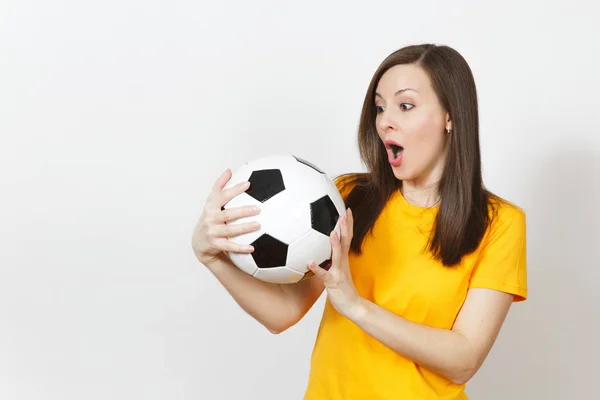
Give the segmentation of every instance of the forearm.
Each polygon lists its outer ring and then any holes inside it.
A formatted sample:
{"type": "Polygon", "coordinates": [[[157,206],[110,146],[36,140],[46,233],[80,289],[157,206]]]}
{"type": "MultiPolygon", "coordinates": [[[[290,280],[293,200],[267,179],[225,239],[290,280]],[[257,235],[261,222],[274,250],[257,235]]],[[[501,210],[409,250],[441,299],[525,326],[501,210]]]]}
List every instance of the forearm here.
{"type": "Polygon", "coordinates": [[[363,299],[353,315],[347,315],[351,320],[367,333],[382,343],[405,357],[426,368],[458,384],[466,383],[478,368],[476,353],[467,338],[460,333],[451,330],[435,328],[407,320],[373,303],[363,299]]]}
{"type": "Polygon", "coordinates": [[[262,281],[251,276],[238,268],[229,260],[224,257],[221,257],[205,264],[210,271],[228,292],[242,309],[273,333],[279,333],[294,323],[296,319],[296,311],[289,297],[283,289],[281,285],[262,281]]]}

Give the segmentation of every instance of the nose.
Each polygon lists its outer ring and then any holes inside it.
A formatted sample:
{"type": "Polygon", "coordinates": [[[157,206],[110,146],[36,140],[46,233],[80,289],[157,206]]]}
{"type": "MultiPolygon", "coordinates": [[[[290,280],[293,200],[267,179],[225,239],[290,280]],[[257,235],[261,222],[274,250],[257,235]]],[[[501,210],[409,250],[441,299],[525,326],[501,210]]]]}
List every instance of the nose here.
{"type": "Polygon", "coordinates": [[[387,112],[388,111],[384,111],[379,114],[378,128],[382,131],[382,132],[387,133],[395,129],[395,124],[387,112]]]}

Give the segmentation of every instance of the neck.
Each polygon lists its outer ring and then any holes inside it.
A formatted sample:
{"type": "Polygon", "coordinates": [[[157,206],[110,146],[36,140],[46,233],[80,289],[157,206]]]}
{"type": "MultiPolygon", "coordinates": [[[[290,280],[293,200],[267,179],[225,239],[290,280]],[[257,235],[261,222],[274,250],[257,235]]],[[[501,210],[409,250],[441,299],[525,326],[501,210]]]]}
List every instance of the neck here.
{"type": "Polygon", "coordinates": [[[427,208],[435,206],[439,204],[441,200],[441,196],[439,192],[439,184],[443,176],[443,173],[445,161],[445,155],[432,167],[413,179],[403,180],[401,187],[401,192],[406,201],[416,206],[427,208]]]}
{"type": "Polygon", "coordinates": [[[401,192],[404,198],[410,203],[417,206],[426,208],[434,206],[438,204],[440,200],[439,187],[439,180],[431,183],[420,183],[413,181],[403,181],[402,183],[401,192]]]}

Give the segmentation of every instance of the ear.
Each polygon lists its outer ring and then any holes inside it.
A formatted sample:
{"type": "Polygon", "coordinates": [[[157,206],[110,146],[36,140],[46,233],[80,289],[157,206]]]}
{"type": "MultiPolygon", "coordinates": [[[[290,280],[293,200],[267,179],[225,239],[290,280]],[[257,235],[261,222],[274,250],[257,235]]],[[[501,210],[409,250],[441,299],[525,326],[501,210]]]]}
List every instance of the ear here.
{"type": "Polygon", "coordinates": [[[453,128],[453,125],[451,117],[449,113],[446,113],[446,117],[445,115],[446,121],[445,128],[446,132],[452,132],[453,128]]]}

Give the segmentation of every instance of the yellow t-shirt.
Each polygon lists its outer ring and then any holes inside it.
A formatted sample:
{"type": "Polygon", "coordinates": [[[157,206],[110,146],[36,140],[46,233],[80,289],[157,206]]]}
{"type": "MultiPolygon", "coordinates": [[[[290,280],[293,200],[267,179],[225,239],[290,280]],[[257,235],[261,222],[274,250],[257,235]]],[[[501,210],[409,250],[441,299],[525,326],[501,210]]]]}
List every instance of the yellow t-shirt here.
{"type": "MultiPolygon", "coordinates": [[[[526,266],[526,219],[523,209],[504,201],[497,207],[497,217],[490,226],[477,251],[464,257],[458,266],[447,268],[424,252],[438,207],[428,209],[409,204],[398,189],[392,196],[375,223],[373,233],[368,235],[363,244],[361,256],[350,253],[349,261],[354,283],[361,296],[409,320],[441,329],[451,329],[470,288],[489,288],[514,294],[516,302],[527,298],[526,266]]],[[[402,400],[424,399],[467,400],[464,385],[458,385],[416,364],[373,338],[352,322],[339,314],[327,299],[312,356],[308,385],[304,400],[402,400]]]]}

